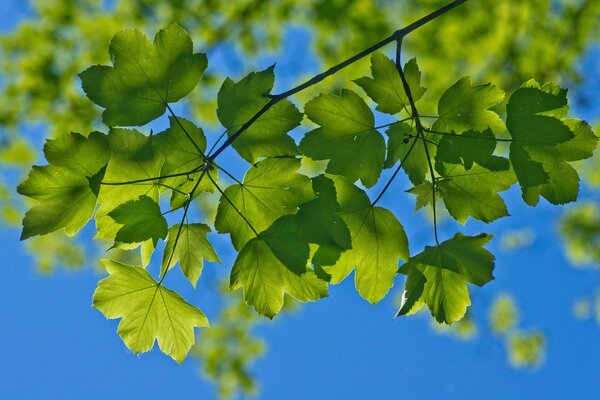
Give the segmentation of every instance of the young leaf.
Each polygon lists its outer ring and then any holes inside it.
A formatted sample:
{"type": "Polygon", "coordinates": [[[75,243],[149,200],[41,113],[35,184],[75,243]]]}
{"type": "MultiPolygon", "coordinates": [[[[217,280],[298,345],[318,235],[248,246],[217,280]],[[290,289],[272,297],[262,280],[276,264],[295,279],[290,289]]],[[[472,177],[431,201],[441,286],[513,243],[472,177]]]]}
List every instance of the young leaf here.
{"type": "Polygon", "coordinates": [[[332,276],[331,283],[340,283],[352,270],[356,270],[355,281],[356,287],[363,298],[372,303],[376,303],[384,297],[392,286],[398,266],[399,259],[407,260],[409,255],[407,237],[401,224],[389,210],[372,205],[367,195],[360,189],[342,177],[333,176],[329,177],[334,181],[337,194],[337,198],[341,208],[339,215],[348,226],[352,240],[352,248],[343,252],[337,262],[332,266],[324,266],[323,269],[332,276]]]}
{"type": "Polygon", "coordinates": [[[372,187],[377,181],[382,169],[385,156],[385,142],[382,136],[374,127],[374,117],[372,112],[359,95],[352,91],[343,88],[340,96],[326,94],[322,94],[308,102],[305,107],[306,116],[317,124],[321,126],[305,135],[300,144],[300,149],[302,153],[315,160],[330,160],[325,171],[329,173],[343,175],[353,182],[359,178],[366,187],[372,187]]]}
{"type": "Polygon", "coordinates": [[[414,312],[424,304],[428,305],[432,314],[438,322],[444,322],[450,324],[462,318],[470,304],[470,300],[466,282],[482,286],[493,279],[494,256],[482,247],[494,236],[485,234],[481,234],[474,236],[467,236],[457,233],[454,237],[434,247],[427,246],[421,253],[410,258],[408,262],[399,268],[398,272],[407,275],[407,281],[401,307],[396,316],[414,312]]]}
{"type": "Polygon", "coordinates": [[[209,327],[208,321],[204,314],[197,308],[186,302],[179,294],[164,287],[155,281],[147,271],[141,268],[124,264],[110,260],[102,260],[110,276],[100,281],[93,297],[93,307],[99,310],[109,319],[122,318],[117,331],[128,348],[135,353],[140,353],[148,351],[152,348],[156,339],[162,352],[170,356],[178,363],[182,363],[194,342],[194,327],[209,327]]]}
{"type": "Polygon", "coordinates": [[[562,204],[577,200],[579,186],[578,173],[567,163],[591,157],[598,140],[587,123],[574,119],[561,119],[567,107],[566,90],[552,84],[541,86],[534,80],[530,80],[512,94],[507,105],[507,128],[513,139],[510,148],[510,159],[522,189],[524,200],[531,206],[538,204],[540,194],[553,204],[562,204]]]}
{"type": "Polygon", "coordinates": [[[211,231],[207,225],[203,224],[176,224],[169,228],[168,237],[163,256],[162,262],[161,273],[165,273],[165,271],[172,268],[178,260],[182,271],[194,287],[203,269],[203,260],[211,262],[221,262],[207,238],[206,234],[211,231]],[[179,238],[175,247],[175,242],[179,232],[179,238]]]}
{"type": "Polygon", "coordinates": [[[309,252],[308,244],[303,240],[298,231],[294,216],[284,216],[275,221],[271,227],[246,243],[236,258],[230,277],[230,289],[236,289],[243,287],[245,301],[254,307],[257,312],[269,318],[273,318],[281,309],[283,305],[285,292],[299,301],[313,301],[327,296],[328,288],[327,282],[320,280],[312,269],[307,268],[309,252]]]}
{"type": "MultiPolygon", "coordinates": [[[[190,171],[202,165],[204,158],[203,154],[206,150],[206,138],[201,128],[197,127],[191,122],[182,118],[169,117],[170,127],[164,131],[153,136],[153,144],[166,158],[161,170],[161,176],[175,175],[190,171]],[[196,146],[203,152],[199,152],[196,146]]],[[[172,192],[170,204],[173,209],[183,206],[190,198],[182,193],[190,193],[196,183],[195,179],[199,179],[203,172],[199,170],[188,175],[164,178],[158,181],[162,184],[177,189],[172,192]]],[[[194,198],[204,191],[214,192],[215,188],[208,177],[204,177],[194,193],[194,198]]],[[[214,180],[217,180],[218,173],[215,168],[204,173],[210,173],[214,180]]]]}
{"type": "Polygon", "coordinates": [[[114,67],[95,65],[80,73],[83,90],[91,101],[105,108],[103,115],[103,122],[110,126],[135,126],[143,125],[161,116],[165,111],[168,103],[176,102],[187,95],[198,83],[207,65],[206,55],[201,53],[193,53],[192,42],[186,31],[174,22],[158,32],[152,44],[139,30],[129,29],[117,32],[110,43],[109,51],[114,67]]]}
{"type": "Polygon", "coordinates": [[[267,228],[278,218],[283,215],[295,213],[299,205],[314,197],[311,187],[311,182],[309,177],[296,173],[300,165],[300,160],[292,158],[274,158],[261,161],[247,171],[242,184],[233,184],[226,189],[220,200],[215,220],[215,227],[219,233],[230,233],[232,242],[236,249],[241,249],[246,242],[254,237],[253,227],[259,233],[267,228]],[[244,214],[247,222],[239,214],[244,214]]]}
{"type": "Polygon", "coordinates": [[[48,140],[44,147],[44,152],[51,165],[40,167],[34,166],[30,172],[27,179],[17,187],[17,192],[41,202],[26,213],[23,223],[22,240],[32,236],[46,234],[64,228],[68,235],[74,235],[93,216],[100,187],[99,183],[104,175],[106,165],[110,156],[110,150],[105,135],[98,132],[93,132],[87,138],[77,133],[64,134],[53,140],[48,140]]]}
{"type": "Polygon", "coordinates": [[[438,109],[439,119],[433,124],[433,130],[449,133],[453,131],[457,133],[463,132],[468,130],[483,131],[489,128],[494,132],[498,133],[504,130],[504,125],[498,114],[488,109],[501,102],[504,97],[503,91],[490,84],[480,85],[473,86],[470,77],[464,77],[447,89],[440,99],[438,105],[438,109]]]}
{"type": "MultiPolygon", "coordinates": [[[[394,62],[390,59],[380,52],[374,52],[371,57],[371,69],[373,78],[365,77],[354,80],[367,94],[371,99],[377,103],[376,110],[390,114],[395,114],[404,110],[409,113],[410,105],[404,89],[402,80],[394,62]]],[[[420,83],[421,73],[418,67],[416,60],[413,58],[406,63],[403,70],[409,85],[414,101],[419,100],[425,92],[425,88],[420,87],[420,83]]]]}
{"type": "Polygon", "coordinates": [[[118,224],[123,225],[116,234],[115,241],[123,243],[139,243],[151,239],[155,247],[159,239],[163,239],[167,236],[168,230],[168,226],[166,220],[162,214],[159,206],[154,200],[147,196],[142,196],[137,199],[121,204],[107,214],[118,224]]]}
{"type": "MultiPolygon", "coordinates": [[[[303,116],[289,100],[285,99],[279,101],[260,117],[231,144],[241,156],[250,163],[255,163],[259,157],[269,157],[285,155],[296,155],[298,151],[294,140],[286,133],[299,125],[303,116]]],[[[232,136],[247,122],[270,101],[267,96],[273,88],[274,82],[274,67],[272,66],[262,71],[250,73],[238,82],[234,82],[228,78],[224,81],[218,95],[218,105],[217,114],[220,122],[227,130],[228,136],[232,136]]]]}

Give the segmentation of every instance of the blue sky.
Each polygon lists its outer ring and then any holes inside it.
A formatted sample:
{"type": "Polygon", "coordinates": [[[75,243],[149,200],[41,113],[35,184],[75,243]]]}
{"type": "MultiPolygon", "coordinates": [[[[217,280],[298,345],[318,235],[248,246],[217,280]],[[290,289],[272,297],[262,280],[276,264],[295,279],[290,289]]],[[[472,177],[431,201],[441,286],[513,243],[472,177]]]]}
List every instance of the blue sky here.
{"type": "MultiPolygon", "coordinates": [[[[495,280],[482,289],[471,287],[473,309],[480,326],[487,323],[486,309],[496,294],[507,292],[517,297],[523,327],[544,330],[548,341],[546,362],[538,371],[516,370],[509,366],[503,343],[483,328],[475,340],[464,342],[434,333],[429,325],[429,319],[422,316],[392,320],[395,310],[394,298],[403,285],[399,278],[389,297],[374,307],[361,299],[354,289],[353,277],[330,289],[330,298],[303,306],[298,312],[259,326],[256,333],[266,339],[269,345],[268,353],[252,368],[261,384],[261,399],[310,399],[458,398],[462,399],[597,398],[600,354],[600,328],[593,321],[577,321],[571,313],[573,301],[600,286],[600,275],[592,270],[574,270],[565,260],[555,223],[564,209],[549,206],[545,203],[534,209],[524,206],[517,187],[504,196],[512,216],[490,225],[469,222],[465,229],[468,234],[480,232],[499,234],[509,229],[533,228],[537,234],[532,245],[513,253],[504,252],[496,239],[488,248],[497,255],[495,280]]],[[[199,377],[197,361],[188,359],[181,367],[157,350],[138,356],[130,354],[115,331],[118,321],[106,319],[91,307],[91,297],[100,276],[92,267],[76,273],[59,270],[49,278],[38,274],[19,237],[19,231],[2,227],[0,234],[0,252],[4,262],[3,278],[0,282],[0,301],[4,306],[4,320],[0,335],[0,398],[5,399],[91,399],[170,398],[187,399],[214,398],[214,388],[199,377]]],[[[431,241],[431,225],[419,214],[412,218],[413,200],[401,191],[409,186],[406,180],[400,179],[380,204],[396,210],[411,240],[411,252],[415,253],[431,241]]],[[[205,283],[196,291],[174,278],[171,283],[190,301],[204,309],[210,318],[216,315],[214,292],[203,290],[216,277],[225,274],[235,257],[223,236],[216,245],[225,266],[209,264],[202,279],[205,283]]],[[[600,88],[597,69],[600,52],[595,48],[582,64],[585,72],[592,76],[591,107],[579,110],[584,118],[592,119],[600,88]]],[[[289,71],[278,83],[285,88],[299,71],[314,70],[316,65],[292,65],[291,54],[283,53],[260,60],[262,67],[278,60],[277,71],[289,71]]],[[[22,14],[15,0],[3,2],[4,28],[22,14]]],[[[223,51],[211,58],[212,65],[240,66],[230,51],[223,51]]],[[[307,44],[311,37],[307,32],[296,30],[287,34],[288,39],[307,44]]],[[[441,224],[440,236],[449,237],[457,230],[454,224],[441,224]]],[[[94,230],[90,227],[83,232],[89,234],[94,230]]]]}

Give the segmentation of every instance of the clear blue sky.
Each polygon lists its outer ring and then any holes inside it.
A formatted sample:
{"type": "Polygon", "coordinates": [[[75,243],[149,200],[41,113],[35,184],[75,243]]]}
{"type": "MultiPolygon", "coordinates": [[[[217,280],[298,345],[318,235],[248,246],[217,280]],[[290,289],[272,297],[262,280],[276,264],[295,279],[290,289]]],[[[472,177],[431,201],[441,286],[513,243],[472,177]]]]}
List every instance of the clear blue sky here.
{"type": "MultiPolygon", "coordinates": [[[[489,248],[497,255],[495,279],[483,289],[471,288],[476,318],[480,324],[487,323],[486,309],[497,293],[508,292],[516,296],[521,312],[522,326],[544,330],[549,341],[546,363],[537,371],[515,370],[508,365],[502,342],[482,329],[475,340],[464,342],[433,333],[425,317],[391,319],[396,309],[393,301],[401,286],[401,278],[388,298],[373,307],[361,299],[354,289],[353,277],[330,289],[330,298],[303,306],[299,312],[261,325],[257,331],[269,344],[269,351],[253,368],[261,384],[261,399],[384,399],[391,398],[424,399],[445,398],[468,399],[593,399],[599,397],[600,328],[595,323],[575,320],[571,313],[572,302],[580,295],[587,294],[600,285],[599,274],[589,270],[573,270],[564,258],[555,223],[563,209],[542,205],[534,209],[524,206],[516,189],[505,195],[512,216],[489,226],[468,222],[466,233],[484,232],[499,234],[508,229],[531,227],[536,230],[535,240],[531,246],[513,253],[502,252],[497,239],[489,248]]],[[[0,288],[0,299],[4,312],[0,340],[0,399],[117,399],[148,398],[206,399],[214,397],[214,388],[199,377],[197,361],[188,359],[181,367],[157,350],[135,357],[127,350],[116,333],[117,320],[106,320],[98,311],[91,309],[91,297],[100,276],[91,267],[75,274],[59,270],[51,277],[40,276],[19,239],[19,231],[3,228],[0,232],[0,251],[4,265],[0,288]]],[[[401,191],[409,185],[400,179],[397,190],[386,195],[381,205],[395,209],[406,209],[398,214],[412,240],[411,252],[417,252],[431,239],[430,225],[421,217],[411,218],[413,201],[401,191]]],[[[182,295],[214,317],[216,312],[209,294],[180,284],[182,295]]],[[[208,265],[205,279],[209,281],[231,265],[234,255],[222,237],[218,246],[225,266],[208,265]]],[[[265,66],[277,59],[277,71],[299,72],[315,65],[292,66],[290,55],[285,52],[262,61],[265,66]]],[[[584,64],[586,72],[595,75],[591,97],[596,100],[600,85],[597,72],[598,51],[594,51],[584,64]]],[[[0,8],[3,12],[3,31],[20,13],[16,0],[5,0],[0,8]]],[[[311,39],[306,32],[295,31],[287,38],[299,44],[311,39]]],[[[211,59],[213,67],[222,62],[233,65],[229,51],[211,59]]],[[[440,236],[447,237],[454,233],[454,225],[442,225],[440,236]]],[[[593,106],[581,112],[590,119],[593,106]]]]}

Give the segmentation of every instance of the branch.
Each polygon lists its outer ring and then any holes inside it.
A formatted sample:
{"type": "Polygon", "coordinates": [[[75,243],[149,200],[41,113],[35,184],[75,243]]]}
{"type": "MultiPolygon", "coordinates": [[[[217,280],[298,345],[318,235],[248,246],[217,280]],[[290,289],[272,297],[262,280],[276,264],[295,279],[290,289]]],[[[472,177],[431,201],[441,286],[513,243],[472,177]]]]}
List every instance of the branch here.
{"type": "Polygon", "coordinates": [[[270,95],[270,101],[263,106],[257,113],[244,124],[215,151],[206,158],[211,162],[223,151],[228,147],[247,129],[261,116],[281,100],[300,92],[318,83],[342,69],[367,56],[394,41],[400,41],[408,34],[429,22],[469,0],[456,0],[401,29],[396,31],[386,38],[340,63],[317,75],[303,83],[293,88],[279,94],[270,95]]]}

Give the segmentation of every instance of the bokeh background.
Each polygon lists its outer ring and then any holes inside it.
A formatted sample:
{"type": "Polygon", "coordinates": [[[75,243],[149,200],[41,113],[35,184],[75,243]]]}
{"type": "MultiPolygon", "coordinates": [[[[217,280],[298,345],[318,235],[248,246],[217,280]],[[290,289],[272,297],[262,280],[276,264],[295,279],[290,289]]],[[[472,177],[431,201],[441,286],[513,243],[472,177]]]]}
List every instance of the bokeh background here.
{"type": "MultiPolygon", "coordinates": [[[[497,256],[495,280],[482,289],[470,290],[473,304],[466,319],[450,327],[436,325],[427,314],[392,320],[402,285],[401,276],[387,298],[373,307],[358,296],[351,278],[330,289],[330,297],[310,305],[290,303],[283,314],[271,322],[254,314],[239,300],[239,293],[228,293],[222,288],[235,256],[226,236],[210,235],[224,264],[208,264],[195,291],[178,274],[170,274],[166,283],[207,313],[213,328],[200,331],[192,354],[181,367],[157,350],[138,356],[131,355],[115,332],[118,321],[108,320],[90,307],[93,290],[104,274],[97,260],[107,256],[137,261],[138,254],[107,252],[108,244],[91,242],[96,229],[90,224],[73,239],[58,233],[19,242],[20,220],[28,205],[14,190],[32,164],[44,164],[41,148],[45,139],[61,133],[101,128],[100,110],[84,97],[76,74],[92,64],[108,63],[107,43],[118,28],[135,27],[150,36],[173,20],[188,28],[197,50],[208,52],[209,70],[189,100],[176,106],[177,112],[204,127],[210,143],[220,134],[215,111],[216,93],[225,75],[237,80],[247,73],[276,63],[276,92],[286,88],[359,51],[446,2],[434,0],[298,0],[266,1],[160,0],[3,0],[0,4],[0,246],[3,264],[0,295],[4,316],[0,333],[0,399],[178,398],[185,399],[257,396],[264,399],[349,398],[565,398],[598,399],[600,336],[600,155],[579,165],[582,178],[579,202],[565,207],[553,207],[544,202],[534,209],[522,204],[518,187],[504,194],[512,216],[488,225],[469,221],[464,228],[467,233],[487,232],[497,235],[488,248],[497,256]]],[[[428,92],[422,107],[435,111],[435,98],[462,76],[469,75],[478,83],[492,82],[509,93],[529,78],[556,81],[569,88],[570,114],[591,123],[597,134],[600,115],[600,2],[595,0],[471,1],[410,35],[405,42],[408,57],[417,57],[428,92]]],[[[413,215],[414,199],[404,192],[411,185],[402,177],[380,202],[394,211],[406,228],[413,254],[432,241],[430,216],[423,212],[413,215]]],[[[293,99],[299,105],[317,94],[345,87],[359,90],[350,80],[370,73],[367,58],[293,99]]],[[[216,197],[198,201],[194,215],[211,220],[216,197]]],[[[231,150],[222,158],[240,177],[246,166],[231,150]]],[[[446,219],[440,224],[441,237],[449,237],[460,227],[446,219]]],[[[143,130],[164,129],[167,120],[160,120],[143,130]]],[[[149,269],[155,274],[159,268],[155,259],[149,269]]]]}

